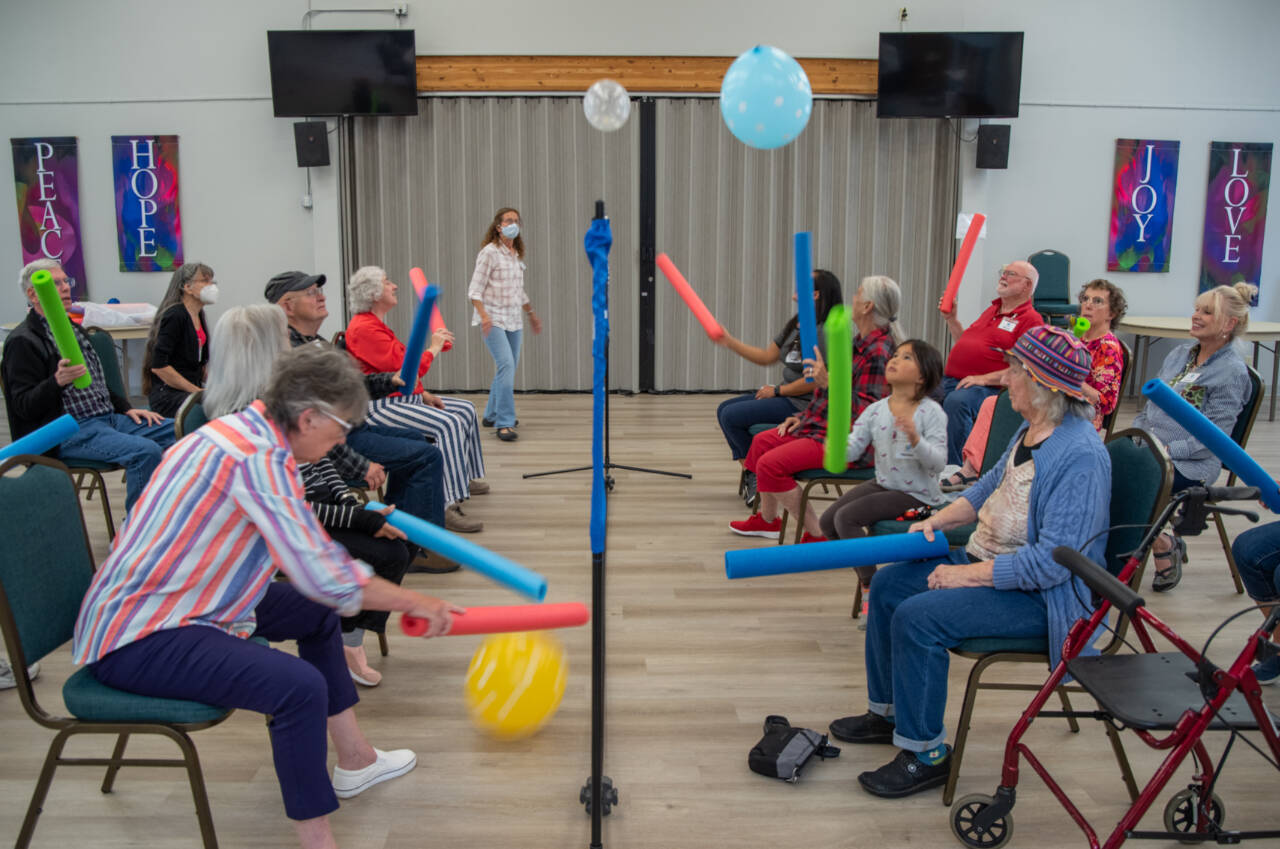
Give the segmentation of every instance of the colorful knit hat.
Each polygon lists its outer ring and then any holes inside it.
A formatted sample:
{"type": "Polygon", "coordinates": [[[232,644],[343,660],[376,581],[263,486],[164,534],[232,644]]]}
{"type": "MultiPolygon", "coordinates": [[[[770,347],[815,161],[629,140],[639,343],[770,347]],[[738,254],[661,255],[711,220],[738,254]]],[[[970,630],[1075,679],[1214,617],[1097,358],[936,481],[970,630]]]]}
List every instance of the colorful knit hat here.
{"type": "Polygon", "coordinates": [[[1086,348],[1066,330],[1043,325],[1028,329],[1017,340],[1008,353],[1017,358],[1035,381],[1054,391],[1060,391],[1072,398],[1079,400],[1086,399],[1081,388],[1091,371],[1092,359],[1086,348]]]}

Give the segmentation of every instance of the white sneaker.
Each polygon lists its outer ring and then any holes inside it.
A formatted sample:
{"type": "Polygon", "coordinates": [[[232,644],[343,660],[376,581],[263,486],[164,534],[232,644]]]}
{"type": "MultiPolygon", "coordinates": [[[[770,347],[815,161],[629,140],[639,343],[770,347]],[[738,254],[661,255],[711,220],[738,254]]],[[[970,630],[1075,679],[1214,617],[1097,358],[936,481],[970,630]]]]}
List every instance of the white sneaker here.
{"type": "Polygon", "coordinates": [[[416,766],[416,754],[411,750],[403,749],[387,752],[374,748],[377,758],[375,762],[360,770],[346,770],[335,766],[332,782],[335,793],[339,798],[351,798],[379,783],[404,775],[416,766]]]}
{"type": "MultiPolygon", "coordinates": [[[[11,663],[5,658],[0,658],[0,690],[16,688],[16,679],[11,663]]],[[[33,680],[39,676],[40,668],[37,662],[28,667],[28,677],[33,680]]]]}

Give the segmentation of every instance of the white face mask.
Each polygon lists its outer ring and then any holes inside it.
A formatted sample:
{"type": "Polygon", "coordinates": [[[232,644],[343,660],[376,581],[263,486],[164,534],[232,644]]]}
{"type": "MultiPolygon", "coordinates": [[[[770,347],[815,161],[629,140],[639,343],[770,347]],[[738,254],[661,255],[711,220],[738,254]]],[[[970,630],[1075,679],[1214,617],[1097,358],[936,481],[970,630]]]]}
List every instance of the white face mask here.
{"type": "Polygon", "coordinates": [[[518,224],[513,223],[505,225],[501,228],[501,232],[504,237],[508,239],[514,239],[520,234],[520,229],[518,224]]]}
{"type": "Polygon", "coordinates": [[[203,304],[210,305],[215,304],[219,295],[219,290],[217,284],[212,283],[202,288],[198,294],[199,298],[203,304]]]}

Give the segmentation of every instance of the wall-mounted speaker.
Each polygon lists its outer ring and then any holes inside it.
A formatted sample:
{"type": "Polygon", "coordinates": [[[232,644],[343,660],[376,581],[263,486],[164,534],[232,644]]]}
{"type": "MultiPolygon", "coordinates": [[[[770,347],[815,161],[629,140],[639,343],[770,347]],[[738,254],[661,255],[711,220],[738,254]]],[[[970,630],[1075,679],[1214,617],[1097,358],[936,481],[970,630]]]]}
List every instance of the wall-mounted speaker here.
{"type": "Polygon", "coordinates": [[[294,126],[297,163],[299,167],[311,167],[328,166],[330,161],[326,123],[322,121],[296,122],[294,126]]]}
{"type": "Polygon", "coordinates": [[[977,169],[1007,169],[1010,139],[1010,125],[983,125],[978,128],[976,165],[977,169]]]}

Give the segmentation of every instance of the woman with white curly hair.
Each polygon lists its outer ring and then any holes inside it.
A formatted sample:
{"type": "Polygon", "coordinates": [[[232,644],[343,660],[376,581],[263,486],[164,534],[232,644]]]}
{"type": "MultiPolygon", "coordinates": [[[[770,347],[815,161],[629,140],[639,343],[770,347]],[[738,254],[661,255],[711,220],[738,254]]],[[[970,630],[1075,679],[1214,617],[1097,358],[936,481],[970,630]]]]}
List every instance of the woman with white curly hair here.
{"type": "MultiPolygon", "coordinates": [[[[444,457],[444,486],[446,503],[446,528],[456,532],[479,532],[484,524],[462,512],[460,503],[470,496],[488,493],[489,487],[484,480],[484,463],[475,408],[470,402],[459,398],[437,396],[422,389],[421,379],[429,370],[434,359],[454,337],[447,329],[434,331],[418,369],[419,381],[406,393],[397,392],[370,402],[368,420],[372,424],[416,430],[433,441],[444,457]]],[[[405,346],[385,323],[385,315],[398,304],[397,286],[379,266],[364,266],[353,273],[348,285],[348,299],[353,316],[345,332],[345,346],[365,374],[400,371],[405,355],[405,346]]]]}

